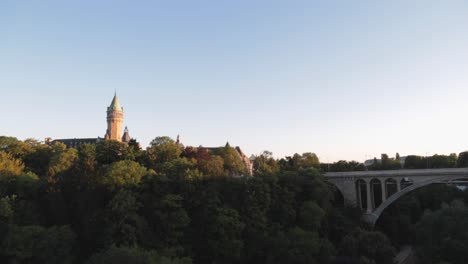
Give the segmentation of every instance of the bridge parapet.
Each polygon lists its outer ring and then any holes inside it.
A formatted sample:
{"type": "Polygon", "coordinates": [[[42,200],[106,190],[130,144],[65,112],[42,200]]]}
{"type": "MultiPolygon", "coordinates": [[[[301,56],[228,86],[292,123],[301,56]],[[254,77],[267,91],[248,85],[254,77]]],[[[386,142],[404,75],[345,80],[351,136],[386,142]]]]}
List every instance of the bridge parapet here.
{"type": "Polygon", "coordinates": [[[409,169],[393,170],[371,171],[362,171],[340,172],[331,172],[325,173],[326,178],[331,178],[350,177],[354,178],[375,177],[414,177],[421,176],[444,175],[459,175],[468,174],[468,168],[450,168],[446,169],[409,169]]]}

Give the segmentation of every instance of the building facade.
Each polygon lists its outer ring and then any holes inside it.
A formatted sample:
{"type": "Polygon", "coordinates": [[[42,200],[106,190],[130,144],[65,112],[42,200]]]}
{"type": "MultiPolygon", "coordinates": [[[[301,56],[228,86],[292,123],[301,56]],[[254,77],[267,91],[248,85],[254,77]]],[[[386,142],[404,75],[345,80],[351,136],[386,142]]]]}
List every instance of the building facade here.
{"type": "Polygon", "coordinates": [[[114,140],[128,144],[131,139],[128,128],[123,129],[124,114],[123,107],[121,107],[119,100],[116,94],[115,94],[112,101],[110,105],[107,109],[107,129],[104,138],[99,137],[97,138],[83,138],[61,139],[57,139],[53,140],[50,138],[46,138],[45,141],[48,144],[52,144],[58,142],[62,143],[71,148],[77,148],[81,145],[86,144],[95,144],[103,140],[114,140]]]}

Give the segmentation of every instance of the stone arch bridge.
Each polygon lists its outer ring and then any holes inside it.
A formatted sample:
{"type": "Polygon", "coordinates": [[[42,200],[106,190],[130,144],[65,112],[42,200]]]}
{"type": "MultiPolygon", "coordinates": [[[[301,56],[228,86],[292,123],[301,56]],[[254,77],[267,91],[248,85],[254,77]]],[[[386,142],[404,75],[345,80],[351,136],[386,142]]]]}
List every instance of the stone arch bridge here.
{"type": "Polygon", "coordinates": [[[346,205],[359,206],[364,212],[363,219],[372,225],[374,225],[384,210],[391,204],[402,196],[412,191],[434,183],[453,184],[464,184],[468,183],[468,168],[455,168],[451,169],[425,169],[403,170],[369,171],[343,172],[334,172],[326,173],[325,176],[329,182],[336,186],[343,196],[346,205]]]}

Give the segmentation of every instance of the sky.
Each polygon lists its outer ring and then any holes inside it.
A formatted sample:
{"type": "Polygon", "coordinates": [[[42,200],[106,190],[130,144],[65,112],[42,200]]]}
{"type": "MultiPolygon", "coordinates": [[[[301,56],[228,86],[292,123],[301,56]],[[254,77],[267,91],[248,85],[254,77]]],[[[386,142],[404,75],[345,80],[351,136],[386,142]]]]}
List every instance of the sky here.
{"type": "Polygon", "coordinates": [[[315,152],[324,163],[342,160],[364,160],[387,152],[392,157],[397,151],[402,156],[410,154],[427,155],[461,152],[468,149],[468,1],[396,0],[392,1],[304,0],[210,0],[132,1],[128,0],[36,1],[2,0],[0,7],[0,134],[25,139],[103,137],[106,130],[106,110],[116,90],[125,113],[125,123],[133,136],[145,146],[156,136],[180,136],[185,145],[221,146],[227,142],[240,147],[249,155],[269,150],[278,158],[296,153],[315,152]]]}

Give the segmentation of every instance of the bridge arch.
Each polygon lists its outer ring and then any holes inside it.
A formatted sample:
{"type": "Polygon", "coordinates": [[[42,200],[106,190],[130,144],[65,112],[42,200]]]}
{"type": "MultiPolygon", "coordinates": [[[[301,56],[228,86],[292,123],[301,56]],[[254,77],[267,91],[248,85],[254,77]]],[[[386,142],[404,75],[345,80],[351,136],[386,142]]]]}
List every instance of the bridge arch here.
{"type": "Polygon", "coordinates": [[[399,185],[400,183],[400,188],[403,189],[407,188],[407,187],[412,185],[413,183],[414,185],[414,181],[411,178],[405,177],[401,179],[399,185]]]}
{"type": "Polygon", "coordinates": [[[370,180],[371,203],[372,207],[370,208],[377,208],[384,200],[384,188],[382,188],[382,184],[381,180],[377,178],[374,178],[370,180]]]}
{"type": "Polygon", "coordinates": [[[392,178],[387,178],[385,181],[385,199],[387,199],[391,196],[396,193],[400,190],[399,182],[396,180],[392,178]]]}
{"type": "Polygon", "coordinates": [[[388,207],[401,197],[413,191],[427,186],[431,184],[438,183],[442,183],[446,184],[456,180],[468,180],[468,176],[459,176],[454,178],[454,176],[444,176],[432,178],[425,180],[420,182],[414,183],[403,188],[403,185],[401,191],[397,192],[390,196],[371,213],[366,213],[363,215],[363,219],[370,224],[371,224],[373,227],[385,209],[388,207]]]}
{"type": "Polygon", "coordinates": [[[358,179],[355,183],[357,204],[358,205],[360,209],[364,210],[368,208],[367,190],[367,186],[366,182],[362,179],[358,179]]]}

